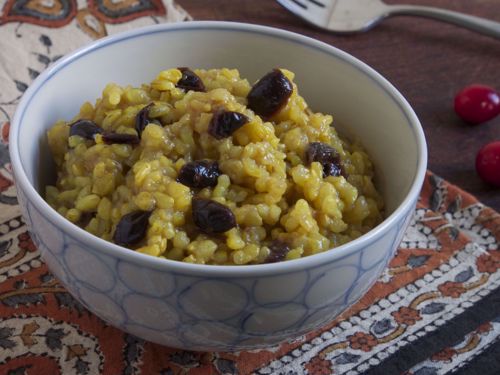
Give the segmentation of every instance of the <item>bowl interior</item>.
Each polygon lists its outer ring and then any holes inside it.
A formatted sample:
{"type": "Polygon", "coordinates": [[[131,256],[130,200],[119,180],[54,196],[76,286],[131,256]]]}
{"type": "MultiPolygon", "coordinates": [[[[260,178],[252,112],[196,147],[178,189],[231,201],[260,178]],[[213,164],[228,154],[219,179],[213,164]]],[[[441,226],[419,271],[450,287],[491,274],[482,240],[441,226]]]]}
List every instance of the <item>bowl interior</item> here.
{"type": "Polygon", "coordinates": [[[174,28],[149,28],[140,33],[126,35],[113,40],[105,40],[92,49],[85,49],[71,59],[66,59],[48,74],[42,84],[35,86],[36,92],[29,100],[20,120],[21,124],[17,133],[21,161],[28,178],[35,188],[43,195],[44,186],[53,176],[51,159],[46,142],[46,131],[58,119],[69,120],[78,113],[80,105],[86,101],[94,102],[108,82],[135,85],[151,81],[159,71],[170,67],[188,66],[194,68],[238,68],[241,74],[252,82],[277,66],[294,71],[300,92],[313,109],[334,115],[334,125],[343,133],[360,139],[375,163],[377,174],[377,182],[385,197],[387,215],[394,211],[405,198],[417,174],[419,159],[418,132],[398,94],[373,71],[340,51],[332,51],[308,39],[275,31],[256,30],[231,24],[219,27],[188,24],[174,28]]]}

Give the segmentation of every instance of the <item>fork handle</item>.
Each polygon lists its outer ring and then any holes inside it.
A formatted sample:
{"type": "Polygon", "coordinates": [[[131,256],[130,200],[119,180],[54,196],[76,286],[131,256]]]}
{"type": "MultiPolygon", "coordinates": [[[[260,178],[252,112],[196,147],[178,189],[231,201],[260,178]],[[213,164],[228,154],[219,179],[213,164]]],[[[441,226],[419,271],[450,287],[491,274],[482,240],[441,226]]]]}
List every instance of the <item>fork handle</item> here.
{"type": "Polygon", "coordinates": [[[388,15],[406,15],[426,17],[449,23],[466,28],[484,35],[496,38],[500,38],[500,23],[482,18],[463,14],[458,12],[432,7],[408,5],[389,5],[387,7],[388,15]]]}

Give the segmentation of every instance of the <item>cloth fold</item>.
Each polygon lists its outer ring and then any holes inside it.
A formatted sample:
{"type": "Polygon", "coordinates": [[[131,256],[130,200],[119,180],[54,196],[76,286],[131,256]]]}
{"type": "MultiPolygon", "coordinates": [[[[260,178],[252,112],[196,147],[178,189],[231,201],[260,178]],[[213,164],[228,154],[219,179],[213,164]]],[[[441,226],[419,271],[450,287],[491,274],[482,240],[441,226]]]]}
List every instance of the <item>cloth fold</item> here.
{"type": "Polygon", "coordinates": [[[0,245],[0,374],[18,375],[49,374],[316,374],[408,374],[420,375],[443,374],[460,369],[486,369],[481,353],[498,352],[500,333],[500,215],[457,187],[429,172],[422,190],[417,208],[397,254],[373,288],[357,303],[333,322],[319,330],[266,350],[234,353],[199,353],[168,348],[143,341],[109,326],[80,305],[49,272],[30,238],[19,212],[8,157],[9,122],[19,98],[38,74],[62,55],[92,40],[112,33],[159,22],[170,22],[190,19],[188,14],[170,0],[143,0],[139,1],[73,0],[15,1],[0,1],[0,86],[0,245]]]}

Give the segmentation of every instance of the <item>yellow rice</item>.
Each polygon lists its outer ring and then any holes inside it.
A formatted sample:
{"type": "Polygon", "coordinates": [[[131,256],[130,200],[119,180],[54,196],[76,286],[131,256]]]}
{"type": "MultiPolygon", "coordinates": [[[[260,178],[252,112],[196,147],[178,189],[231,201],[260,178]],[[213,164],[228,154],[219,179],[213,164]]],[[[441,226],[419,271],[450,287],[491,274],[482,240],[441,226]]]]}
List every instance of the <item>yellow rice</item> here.
{"type": "MultiPolygon", "coordinates": [[[[285,107],[266,122],[246,106],[251,84],[240,76],[236,69],[224,69],[194,70],[206,86],[206,92],[185,91],[175,86],[183,74],[177,69],[163,70],[151,83],[136,87],[108,84],[94,105],[86,101],[73,121],[58,121],[48,132],[48,140],[58,172],[56,185],[46,187],[46,199],[60,214],[93,234],[111,242],[116,225],[122,216],[136,210],[152,211],[146,236],[133,250],[156,257],[201,264],[243,265],[263,263],[268,258],[272,241],[278,240],[289,245],[285,260],[307,256],[332,249],[358,237],[378,224],[382,220],[383,202],[373,182],[374,168],[367,154],[358,143],[341,138],[333,126],[331,115],[313,112],[293,84],[293,92],[285,107]],[[69,137],[69,124],[78,119],[90,119],[107,131],[135,134],[135,115],[149,103],[154,103],[149,115],[166,126],[151,123],[144,129],[139,145],[105,144],[100,134],[91,142],[77,135],[69,137]],[[236,218],[237,226],[222,234],[212,235],[201,232],[193,223],[191,216],[191,203],[193,196],[212,199],[229,207],[236,218]],[[221,173],[214,188],[193,189],[176,181],[179,170],[185,163],[200,159],[218,160],[221,173]],[[305,149],[310,142],[324,142],[338,151],[346,176],[324,176],[320,162],[304,163],[305,149]],[[245,114],[251,120],[227,138],[217,140],[206,132],[214,111],[220,107],[245,114]]],[[[293,83],[294,73],[281,68],[284,75],[293,83]]]]}

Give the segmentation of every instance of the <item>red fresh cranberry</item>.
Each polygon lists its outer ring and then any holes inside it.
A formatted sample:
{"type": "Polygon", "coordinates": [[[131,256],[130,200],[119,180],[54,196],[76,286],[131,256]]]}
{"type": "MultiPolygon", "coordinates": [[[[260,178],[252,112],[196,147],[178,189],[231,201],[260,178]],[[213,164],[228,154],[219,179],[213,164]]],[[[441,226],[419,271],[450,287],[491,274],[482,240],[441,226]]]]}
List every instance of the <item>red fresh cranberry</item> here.
{"type": "Polygon", "coordinates": [[[500,141],[496,141],[488,144],[481,148],[477,155],[476,160],[476,168],[477,172],[482,179],[487,182],[493,185],[500,187],[500,141]]]}
{"type": "Polygon", "coordinates": [[[455,112],[465,121],[472,124],[479,124],[490,120],[500,114],[500,94],[490,87],[476,84],[468,86],[458,93],[454,102],[455,112]]]}

